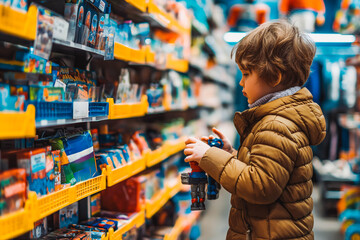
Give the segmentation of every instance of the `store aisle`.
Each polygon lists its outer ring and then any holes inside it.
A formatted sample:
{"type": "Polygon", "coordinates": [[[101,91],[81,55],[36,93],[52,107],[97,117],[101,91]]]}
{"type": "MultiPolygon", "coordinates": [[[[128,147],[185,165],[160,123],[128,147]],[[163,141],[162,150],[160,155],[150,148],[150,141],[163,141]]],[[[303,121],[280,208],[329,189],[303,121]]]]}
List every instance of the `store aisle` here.
{"type": "Polygon", "coordinates": [[[219,199],[212,201],[206,201],[207,209],[203,215],[200,222],[201,231],[201,235],[199,240],[215,240],[225,239],[228,228],[228,220],[230,205],[230,199],[231,195],[227,191],[222,188],[220,191],[219,199]]]}
{"type": "Polygon", "coordinates": [[[314,209],[313,213],[314,215],[314,227],[315,239],[318,240],[337,240],[344,239],[344,238],[340,232],[340,230],[341,222],[335,217],[326,217],[322,216],[321,211],[320,193],[318,188],[315,186],[313,191],[314,209]]]}
{"type": "MultiPolygon", "coordinates": [[[[216,240],[225,239],[228,226],[228,218],[230,206],[230,194],[222,188],[219,199],[215,201],[207,201],[207,205],[208,207],[202,218],[200,223],[201,229],[201,236],[198,240],[216,240]]],[[[330,218],[321,216],[320,212],[319,191],[315,185],[313,193],[314,205],[314,212],[313,210],[315,221],[314,226],[315,240],[337,240],[344,239],[339,230],[341,223],[335,218],[330,218]]]]}

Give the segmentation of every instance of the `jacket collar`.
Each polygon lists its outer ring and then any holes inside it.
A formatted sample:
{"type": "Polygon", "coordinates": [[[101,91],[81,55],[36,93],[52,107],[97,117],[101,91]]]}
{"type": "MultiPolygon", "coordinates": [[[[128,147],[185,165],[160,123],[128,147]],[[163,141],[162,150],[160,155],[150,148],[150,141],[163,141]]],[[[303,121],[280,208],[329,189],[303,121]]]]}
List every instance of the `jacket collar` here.
{"type": "Polygon", "coordinates": [[[289,96],[283,97],[275,100],[253,108],[246,110],[242,112],[236,112],[233,121],[236,128],[241,137],[245,135],[251,126],[257,122],[266,115],[275,114],[286,108],[287,105],[295,104],[301,102],[312,100],[313,97],[308,89],[304,87],[294,94],[289,96]]]}

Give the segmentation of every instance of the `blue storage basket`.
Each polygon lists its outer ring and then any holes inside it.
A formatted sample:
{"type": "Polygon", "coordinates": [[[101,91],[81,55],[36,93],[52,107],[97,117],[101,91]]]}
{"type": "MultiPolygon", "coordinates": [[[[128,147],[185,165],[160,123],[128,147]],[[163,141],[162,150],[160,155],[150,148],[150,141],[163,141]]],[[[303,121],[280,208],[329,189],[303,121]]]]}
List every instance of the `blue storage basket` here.
{"type": "Polygon", "coordinates": [[[109,112],[109,103],[107,102],[90,102],[89,105],[89,117],[107,116],[108,116],[109,112]]]}
{"type": "Polygon", "coordinates": [[[36,114],[36,121],[47,120],[69,119],[73,119],[73,103],[71,102],[60,102],[54,101],[56,102],[35,101],[26,101],[25,103],[25,107],[27,107],[27,105],[32,104],[35,106],[36,114]]]}

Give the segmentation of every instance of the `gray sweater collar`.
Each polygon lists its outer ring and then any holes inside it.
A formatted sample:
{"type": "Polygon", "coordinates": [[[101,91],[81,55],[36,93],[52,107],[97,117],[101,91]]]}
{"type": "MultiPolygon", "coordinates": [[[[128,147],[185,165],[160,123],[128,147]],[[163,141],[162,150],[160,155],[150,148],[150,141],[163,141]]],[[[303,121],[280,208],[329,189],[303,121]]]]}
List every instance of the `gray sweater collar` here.
{"type": "Polygon", "coordinates": [[[285,90],[268,94],[255,101],[254,103],[248,105],[250,109],[251,108],[256,107],[264,104],[275,100],[283,97],[292,95],[301,89],[301,87],[300,86],[296,86],[285,90]]]}

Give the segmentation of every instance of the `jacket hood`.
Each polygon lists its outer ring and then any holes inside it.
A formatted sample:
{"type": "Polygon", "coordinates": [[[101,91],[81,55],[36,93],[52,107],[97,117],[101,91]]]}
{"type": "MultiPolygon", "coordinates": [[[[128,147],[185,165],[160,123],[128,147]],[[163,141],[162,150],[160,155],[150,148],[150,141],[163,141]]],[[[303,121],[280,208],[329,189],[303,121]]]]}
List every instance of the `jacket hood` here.
{"type": "Polygon", "coordinates": [[[257,107],[252,108],[241,113],[236,111],[234,118],[234,125],[242,138],[249,131],[253,125],[267,115],[276,115],[287,119],[295,123],[307,136],[311,145],[318,145],[325,138],[326,132],[326,122],[320,107],[313,101],[313,97],[307,88],[303,88],[292,95],[280,98],[257,107]]]}

